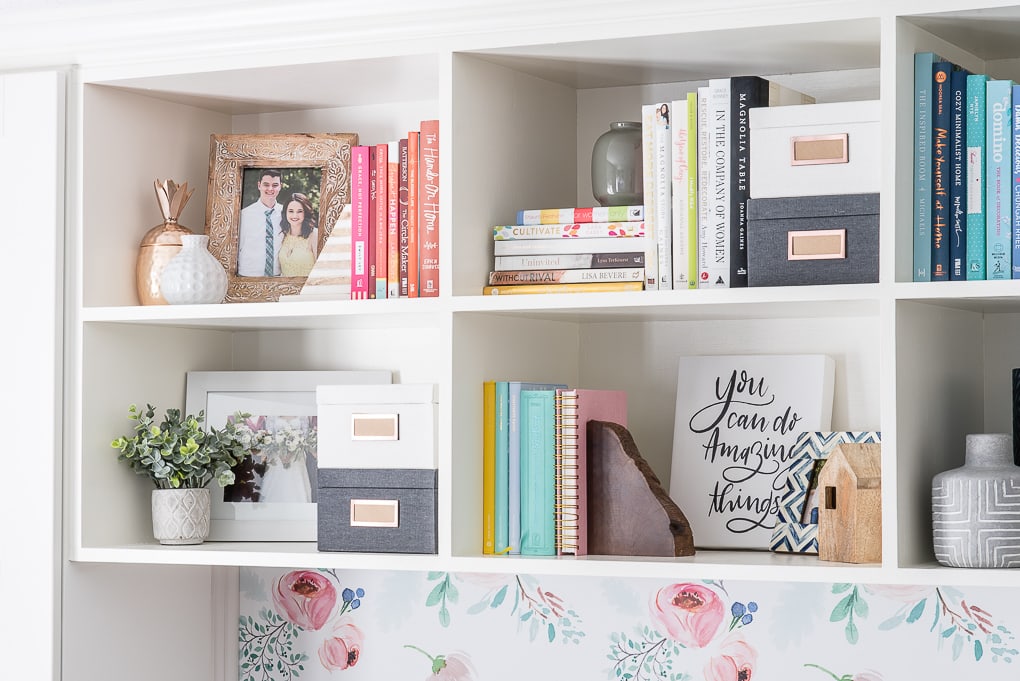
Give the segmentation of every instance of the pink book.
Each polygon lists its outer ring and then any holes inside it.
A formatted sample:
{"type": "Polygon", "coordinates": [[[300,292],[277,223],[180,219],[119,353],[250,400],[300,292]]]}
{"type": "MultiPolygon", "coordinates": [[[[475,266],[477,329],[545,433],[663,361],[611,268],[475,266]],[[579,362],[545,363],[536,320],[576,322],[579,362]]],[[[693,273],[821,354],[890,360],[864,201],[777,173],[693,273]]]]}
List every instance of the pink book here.
{"type": "Polygon", "coordinates": [[[374,286],[374,298],[387,298],[388,255],[388,215],[389,211],[388,200],[388,163],[389,159],[388,144],[383,143],[375,145],[374,164],[376,183],[376,189],[373,215],[374,219],[373,231],[374,239],[375,281],[370,283],[370,288],[374,286]]]}
{"type": "Polygon", "coordinates": [[[557,482],[556,497],[557,511],[556,524],[556,546],[558,555],[588,555],[587,523],[588,513],[588,493],[586,425],[589,420],[607,421],[627,426],[627,396],[625,391],[576,388],[556,390],[555,417],[557,482]]]}
{"type": "Polygon", "coordinates": [[[370,151],[368,146],[360,145],[351,148],[351,213],[352,217],[351,238],[351,299],[365,299],[369,298],[368,241],[369,237],[370,195],[369,187],[370,179],[370,151]]]}

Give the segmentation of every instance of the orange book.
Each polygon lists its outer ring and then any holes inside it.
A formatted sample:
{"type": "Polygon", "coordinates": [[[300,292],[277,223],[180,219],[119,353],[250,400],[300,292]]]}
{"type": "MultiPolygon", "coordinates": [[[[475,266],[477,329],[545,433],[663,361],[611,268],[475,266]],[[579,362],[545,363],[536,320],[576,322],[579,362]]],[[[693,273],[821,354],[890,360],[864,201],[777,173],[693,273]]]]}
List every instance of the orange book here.
{"type": "Polygon", "coordinates": [[[374,291],[374,297],[382,299],[387,297],[388,248],[388,147],[386,143],[376,144],[374,156],[376,184],[374,223],[374,234],[375,278],[370,284],[374,291]]]}
{"type": "Polygon", "coordinates": [[[400,263],[399,180],[399,140],[388,143],[387,184],[387,257],[386,286],[387,298],[397,298],[400,294],[400,263]]]}
{"type": "Polygon", "coordinates": [[[407,297],[419,297],[419,268],[418,239],[419,183],[419,143],[420,131],[409,131],[408,136],[408,197],[407,206],[408,216],[407,239],[407,297]]]}
{"type": "Polygon", "coordinates": [[[440,196],[439,121],[434,119],[421,121],[419,172],[419,291],[421,297],[434,297],[439,295],[439,230],[440,196]]]}
{"type": "Polygon", "coordinates": [[[483,381],[483,394],[482,493],[482,545],[484,554],[493,554],[495,543],[495,445],[496,433],[495,428],[496,416],[495,381],[483,381]]]}
{"type": "Polygon", "coordinates": [[[408,138],[401,138],[398,143],[398,267],[399,297],[408,297],[408,138]]]}

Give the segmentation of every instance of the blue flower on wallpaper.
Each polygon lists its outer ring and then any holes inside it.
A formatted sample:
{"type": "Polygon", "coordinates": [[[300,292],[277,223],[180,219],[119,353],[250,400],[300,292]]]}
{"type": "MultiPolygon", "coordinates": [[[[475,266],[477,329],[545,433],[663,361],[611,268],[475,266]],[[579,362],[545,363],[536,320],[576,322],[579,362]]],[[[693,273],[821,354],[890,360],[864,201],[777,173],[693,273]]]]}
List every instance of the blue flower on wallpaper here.
{"type": "Polygon", "coordinates": [[[898,605],[897,609],[877,626],[878,631],[889,631],[905,625],[926,624],[935,638],[937,650],[941,650],[948,645],[953,661],[957,659],[968,649],[976,662],[987,658],[994,662],[1011,663],[1018,652],[1014,644],[1014,636],[1006,626],[996,623],[992,614],[981,606],[968,602],[958,590],[948,587],[935,587],[923,585],[868,585],[862,586],[843,583],[832,585],[832,594],[843,595],[831,611],[830,622],[846,622],[844,629],[846,640],[852,644],[857,644],[861,634],[855,620],[867,618],[870,610],[864,593],[898,605]]]}
{"type": "Polygon", "coordinates": [[[608,672],[608,676],[626,681],[650,681],[654,679],[681,681],[698,678],[708,681],[750,681],[757,665],[757,650],[745,639],[742,629],[754,622],[759,609],[757,601],[734,601],[729,605],[730,622],[726,624],[726,589],[718,582],[672,584],[661,588],[651,598],[649,610],[654,627],[639,624],[633,637],[624,632],[613,632],[610,637],[610,651],[606,658],[613,663],[608,672]],[[693,659],[688,653],[695,650],[703,651],[701,675],[696,677],[679,667],[693,659]]]}
{"type": "MultiPolygon", "coordinates": [[[[578,643],[585,634],[581,629],[581,617],[556,594],[543,589],[535,577],[528,575],[516,575],[473,573],[461,573],[456,575],[456,580],[485,589],[482,598],[467,608],[467,614],[474,615],[506,606],[511,614],[517,618],[518,631],[527,629],[530,641],[541,640],[578,643]]],[[[454,583],[452,573],[430,572],[426,579],[436,582],[426,600],[426,607],[437,607],[440,624],[447,628],[452,620],[448,604],[456,604],[459,599],[459,591],[454,583]]]]}

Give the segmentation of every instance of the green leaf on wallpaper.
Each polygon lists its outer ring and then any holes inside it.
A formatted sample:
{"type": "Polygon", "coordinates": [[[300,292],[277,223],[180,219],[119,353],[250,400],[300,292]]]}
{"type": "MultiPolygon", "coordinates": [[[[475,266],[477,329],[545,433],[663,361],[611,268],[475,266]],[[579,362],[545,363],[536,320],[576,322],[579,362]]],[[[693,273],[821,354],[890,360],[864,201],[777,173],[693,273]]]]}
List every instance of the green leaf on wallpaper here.
{"type": "Polygon", "coordinates": [[[859,639],[859,632],[857,626],[850,619],[847,624],[845,629],[845,633],[847,641],[851,644],[856,644],[859,639]]]}
{"type": "Polygon", "coordinates": [[[467,609],[467,613],[470,615],[475,615],[489,608],[491,604],[484,600],[482,600],[474,604],[467,609]]]}
{"type": "Polygon", "coordinates": [[[948,638],[954,634],[957,630],[956,625],[949,627],[941,632],[941,638],[948,638]]]}
{"type": "Polygon", "coordinates": [[[847,591],[853,587],[852,583],[837,583],[832,585],[832,593],[835,594],[843,593],[847,591]]]}
{"type": "Polygon", "coordinates": [[[495,595],[492,600],[491,605],[492,608],[496,608],[500,606],[503,602],[507,593],[508,589],[508,585],[504,585],[495,595]]]}
{"type": "Polygon", "coordinates": [[[958,659],[963,648],[964,640],[962,636],[959,635],[954,638],[952,646],[952,658],[954,661],[958,659]]]}
{"type": "Polygon", "coordinates": [[[853,593],[845,597],[834,607],[830,616],[830,622],[838,622],[848,617],[854,600],[853,593]]]}
{"type": "Polygon", "coordinates": [[[549,622],[548,627],[548,638],[549,642],[553,642],[555,638],[555,628],[553,624],[549,622]]]}
{"type": "Polygon", "coordinates": [[[861,618],[867,618],[869,610],[866,601],[863,600],[863,598],[858,597],[854,599],[853,608],[854,612],[861,618]]]}
{"type": "Polygon", "coordinates": [[[533,613],[532,611],[527,611],[520,616],[520,621],[523,622],[529,620],[533,613]]]}
{"type": "Polygon", "coordinates": [[[878,625],[878,629],[881,631],[888,631],[893,629],[900,625],[904,621],[905,617],[901,612],[889,618],[878,625]]]}
{"type": "Polygon", "coordinates": [[[974,639],[974,655],[976,661],[980,661],[983,655],[983,647],[981,641],[974,639]]]}
{"type": "Polygon", "coordinates": [[[534,617],[531,621],[529,629],[529,640],[534,641],[537,635],[539,627],[539,619],[534,617]]]}
{"type": "Polygon", "coordinates": [[[430,571],[427,575],[427,579],[431,581],[433,580],[440,579],[444,577],[445,573],[443,572],[430,571]]]}
{"type": "Polygon", "coordinates": [[[908,623],[912,623],[920,619],[924,611],[927,600],[926,598],[918,602],[912,609],[907,617],[906,622],[908,623]]]}
{"type": "Polygon", "coordinates": [[[445,580],[446,592],[446,598],[452,603],[456,603],[459,597],[459,593],[454,584],[448,579],[445,580]]]}
{"type": "Polygon", "coordinates": [[[438,615],[441,626],[448,627],[450,623],[450,614],[448,608],[442,607],[439,611],[438,615]]]}
{"type": "Polygon", "coordinates": [[[426,607],[431,607],[437,605],[440,601],[442,597],[445,583],[445,581],[436,585],[432,590],[426,600],[426,607]]]}

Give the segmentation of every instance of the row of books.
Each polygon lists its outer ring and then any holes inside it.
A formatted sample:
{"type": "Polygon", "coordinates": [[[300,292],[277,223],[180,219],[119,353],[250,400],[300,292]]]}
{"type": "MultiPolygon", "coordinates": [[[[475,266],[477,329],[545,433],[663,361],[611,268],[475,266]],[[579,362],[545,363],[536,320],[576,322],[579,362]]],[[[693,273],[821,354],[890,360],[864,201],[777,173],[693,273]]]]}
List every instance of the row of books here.
{"type": "Polygon", "coordinates": [[[373,299],[407,297],[434,297],[439,295],[439,198],[440,176],[438,119],[422,120],[418,130],[409,131],[407,137],[385,143],[352,146],[350,174],[350,203],[323,248],[297,299],[312,297],[344,297],[349,293],[350,299],[373,299]]]}
{"type": "Polygon", "coordinates": [[[913,281],[990,280],[1020,278],[1020,126],[1014,125],[1020,111],[1020,86],[1011,81],[970,72],[930,51],[914,54],[914,140],[913,281]]]}
{"type": "Polygon", "coordinates": [[[529,228],[519,212],[517,224],[494,227],[495,261],[485,293],[511,293],[574,290],[625,290],[642,288],[646,290],[747,287],[747,201],[750,197],[750,109],[755,107],[813,103],[813,98],[757,75],[714,79],[680,99],[642,105],[643,206],[625,206],[627,220],[640,220],[640,228],[612,219],[579,219],[568,211],[598,211],[586,208],[521,211],[532,214],[548,213],[557,217],[545,234],[529,228]],[[595,264],[597,255],[615,254],[630,271],[626,275],[595,264]],[[636,287],[636,269],[643,268],[643,287],[636,287]],[[541,263],[560,271],[553,275],[542,273],[541,263]],[[577,236],[578,244],[560,244],[577,236]],[[567,253],[580,257],[567,260],[567,253]],[[530,288],[513,288],[516,283],[530,288]]]}
{"type": "Polygon", "coordinates": [[[494,262],[484,294],[639,290],[643,289],[646,239],[643,206],[624,206],[522,210],[517,212],[515,224],[493,226],[494,262]]]}
{"type": "Polygon", "coordinates": [[[483,485],[482,490],[483,554],[556,555],[586,555],[588,551],[588,491],[586,425],[589,420],[607,421],[625,426],[627,421],[627,395],[622,391],[570,388],[561,384],[492,380],[483,383],[483,485]]]}

